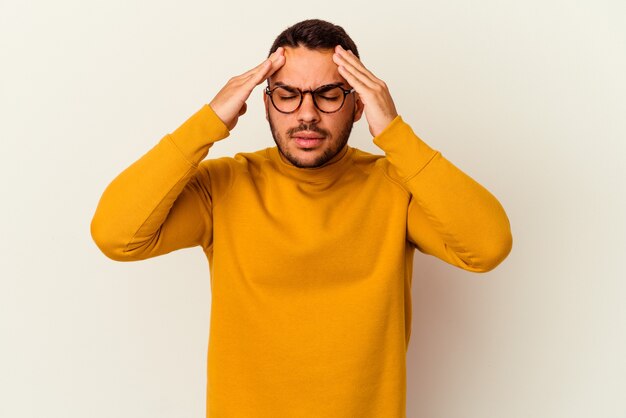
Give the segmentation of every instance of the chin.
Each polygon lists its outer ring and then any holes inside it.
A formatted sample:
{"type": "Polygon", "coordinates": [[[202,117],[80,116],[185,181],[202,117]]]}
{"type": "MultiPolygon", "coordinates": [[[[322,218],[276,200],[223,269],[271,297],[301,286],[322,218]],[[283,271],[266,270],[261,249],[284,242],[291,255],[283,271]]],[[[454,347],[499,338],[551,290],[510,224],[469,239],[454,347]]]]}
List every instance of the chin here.
{"type": "Polygon", "coordinates": [[[325,146],[307,149],[300,148],[293,142],[291,136],[286,132],[284,136],[277,131],[274,125],[271,117],[268,117],[270,132],[279,151],[282,156],[293,165],[299,168],[315,168],[323,166],[340,152],[347,143],[354,121],[352,120],[346,123],[341,130],[339,136],[331,142],[332,135],[328,134],[324,143],[325,146]]]}
{"type": "Polygon", "coordinates": [[[318,162],[318,158],[304,157],[300,155],[291,153],[286,155],[287,160],[293,165],[300,168],[314,168],[320,166],[323,162],[318,162]]]}
{"type": "Polygon", "coordinates": [[[334,157],[338,153],[333,151],[330,149],[305,149],[299,148],[294,151],[290,151],[284,156],[295,166],[301,168],[316,168],[323,165],[334,157]]]}

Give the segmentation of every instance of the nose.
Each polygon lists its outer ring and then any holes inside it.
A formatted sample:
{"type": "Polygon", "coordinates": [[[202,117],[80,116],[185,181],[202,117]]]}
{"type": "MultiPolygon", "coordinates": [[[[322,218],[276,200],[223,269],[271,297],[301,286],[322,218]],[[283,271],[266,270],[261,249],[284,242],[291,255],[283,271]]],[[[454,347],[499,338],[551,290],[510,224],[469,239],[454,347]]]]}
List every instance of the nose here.
{"type": "Polygon", "coordinates": [[[308,123],[319,122],[320,118],[320,111],[316,107],[313,100],[313,96],[311,92],[304,92],[302,103],[300,107],[297,111],[297,115],[298,121],[308,123]]]}

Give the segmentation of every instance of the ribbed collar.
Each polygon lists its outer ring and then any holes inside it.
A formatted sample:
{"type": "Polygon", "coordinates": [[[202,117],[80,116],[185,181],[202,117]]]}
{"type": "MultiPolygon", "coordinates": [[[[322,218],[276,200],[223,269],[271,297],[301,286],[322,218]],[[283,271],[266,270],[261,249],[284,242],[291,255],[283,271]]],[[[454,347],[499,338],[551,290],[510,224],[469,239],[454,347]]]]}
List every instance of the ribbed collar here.
{"type": "Polygon", "coordinates": [[[347,144],[336,156],[321,167],[313,168],[300,168],[284,161],[283,160],[277,147],[266,148],[267,155],[273,162],[276,168],[282,173],[299,181],[314,183],[323,183],[340,177],[350,163],[354,149],[347,144]]]}

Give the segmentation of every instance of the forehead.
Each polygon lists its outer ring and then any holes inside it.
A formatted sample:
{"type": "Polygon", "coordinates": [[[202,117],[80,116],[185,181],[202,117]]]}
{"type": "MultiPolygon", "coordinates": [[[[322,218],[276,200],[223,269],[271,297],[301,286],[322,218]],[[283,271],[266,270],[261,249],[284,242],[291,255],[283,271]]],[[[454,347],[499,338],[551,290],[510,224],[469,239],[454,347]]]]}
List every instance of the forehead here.
{"type": "Polygon", "coordinates": [[[284,65],[270,77],[270,83],[281,82],[285,84],[303,89],[312,89],[325,84],[336,83],[343,83],[347,86],[348,84],[344,78],[339,74],[337,65],[332,58],[334,50],[323,50],[319,49],[313,50],[301,46],[296,48],[290,47],[285,47],[284,55],[286,59],[284,65]]]}

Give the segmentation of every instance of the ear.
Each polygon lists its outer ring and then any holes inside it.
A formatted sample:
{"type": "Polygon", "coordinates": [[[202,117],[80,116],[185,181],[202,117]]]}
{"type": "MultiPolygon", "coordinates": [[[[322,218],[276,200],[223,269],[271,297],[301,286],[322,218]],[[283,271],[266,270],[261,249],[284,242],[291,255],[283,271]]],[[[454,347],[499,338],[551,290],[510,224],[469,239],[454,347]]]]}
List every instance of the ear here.
{"type": "Polygon", "coordinates": [[[359,121],[362,116],[364,109],[364,105],[357,92],[354,92],[355,101],[354,116],[354,122],[359,121]]]}
{"type": "Polygon", "coordinates": [[[269,100],[270,100],[269,96],[265,93],[265,89],[264,88],[261,92],[263,97],[263,100],[265,108],[265,112],[266,120],[269,121],[269,104],[270,106],[269,100]]]}

